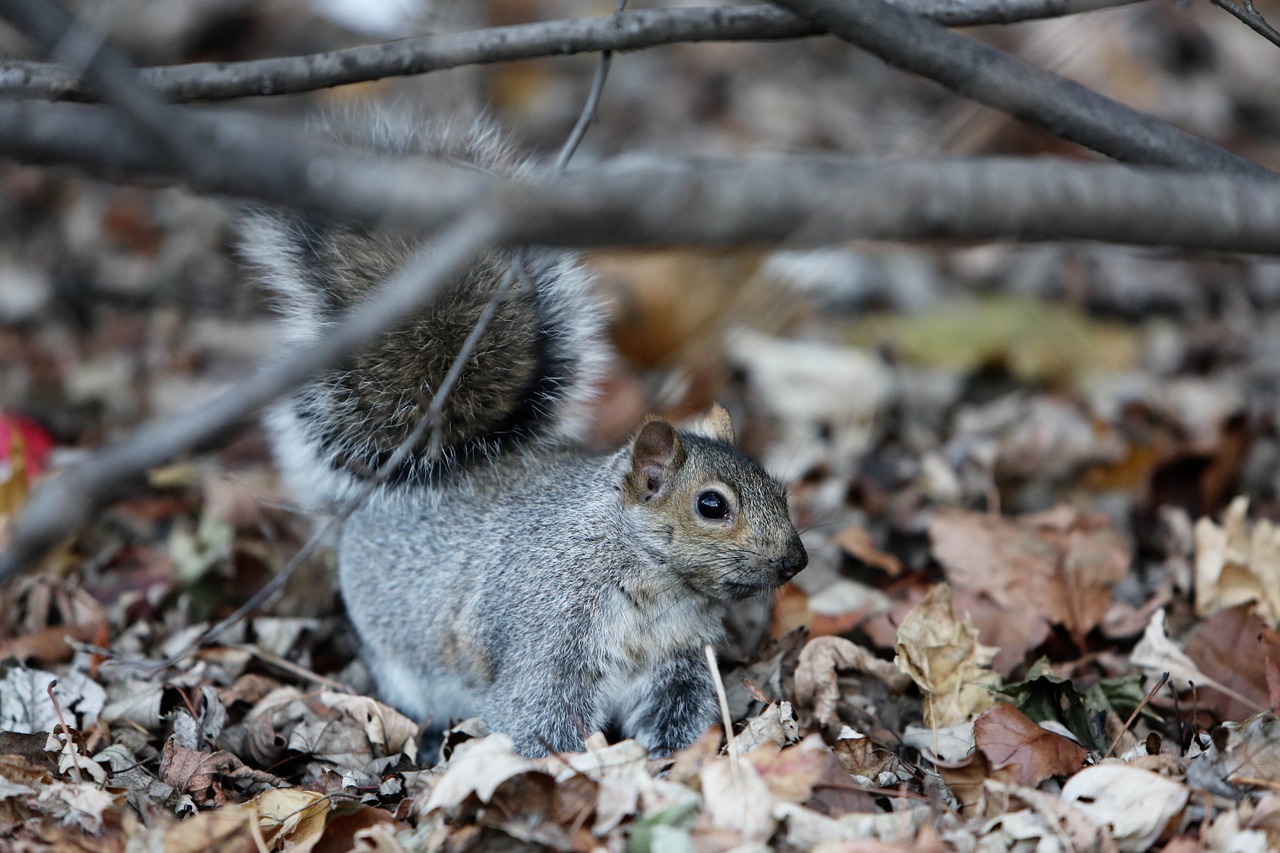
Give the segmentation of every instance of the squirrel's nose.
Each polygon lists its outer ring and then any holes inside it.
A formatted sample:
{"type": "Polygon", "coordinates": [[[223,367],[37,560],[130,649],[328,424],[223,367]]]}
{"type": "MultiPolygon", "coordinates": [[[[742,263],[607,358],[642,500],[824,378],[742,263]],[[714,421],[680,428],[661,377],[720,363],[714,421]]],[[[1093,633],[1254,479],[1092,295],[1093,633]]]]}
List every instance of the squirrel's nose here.
{"type": "Polygon", "coordinates": [[[788,543],[785,555],[779,560],[777,564],[782,581],[790,580],[808,565],[808,555],[797,533],[788,543]]]}

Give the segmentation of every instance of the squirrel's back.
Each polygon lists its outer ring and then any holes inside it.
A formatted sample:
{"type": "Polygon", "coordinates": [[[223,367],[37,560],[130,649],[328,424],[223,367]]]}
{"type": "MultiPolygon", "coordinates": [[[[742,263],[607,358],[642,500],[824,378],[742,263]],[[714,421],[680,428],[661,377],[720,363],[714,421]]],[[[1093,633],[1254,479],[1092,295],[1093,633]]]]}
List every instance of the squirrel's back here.
{"type": "MultiPolygon", "coordinates": [[[[347,498],[391,457],[426,415],[437,391],[498,288],[509,289],[497,297],[496,314],[475,346],[440,415],[440,455],[428,457],[429,429],[385,480],[390,485],[433,483],[459,466],[477,463],[532,443],[556,444],[581,438],[586,409],[604,364],[600,311],[589,293],[590,281],[571,254],[529,249],[488,254],[443,288],[429,308],[371,344],[344,368],[323,374],[274,408],[266,419],[290,490],[313,505],[347,498]]],[[[242,251],[280,302],[287,342],[296,345],[315,339],[429,243],[388,232],[364,229],[321,219],[257,211],[242,220],[242,251]]],[[[471,163],[490,171],[509,172],[519,167],[492,129],[482,121],[461,131],[394,129],[384,124],[365,134],[364,146],[394,156],[443,158],[471,163]]]]}

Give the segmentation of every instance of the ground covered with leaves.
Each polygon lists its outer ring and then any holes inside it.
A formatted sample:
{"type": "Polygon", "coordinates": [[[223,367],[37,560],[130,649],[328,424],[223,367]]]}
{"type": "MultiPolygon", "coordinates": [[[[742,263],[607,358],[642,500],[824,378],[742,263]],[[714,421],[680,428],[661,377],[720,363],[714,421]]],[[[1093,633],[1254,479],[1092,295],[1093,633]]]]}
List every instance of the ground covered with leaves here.
{"type": "MultiPolygon", "coordinates": [[[[280,490],[261,433],[250,426],[217,451],[164,467],[30,572],[0,589],[0,850],[628,850],[1093,850],[1249,853],[1280,848],[1280,263],[1090,246],[928,248],[862,245],[813,252],[599,253],[587,259],[610,303],[618,358],[596,413],[595,441],[616,446],[646,409],[688,415],[719,399],[733,411],[746,449],[787,481],[812,564],[776,596],[736,612],[718,670],[732,724],[668,759],[650,759],[640,745],[588,736],[582,752],[527,760],[476,720],[460,722],[438,756],[418,756],[419,724],[376,700],[335,592],[331,551],[322,549],[264,603],[219,626],[296,555],[312,527],[280,490]]],[[[207,398],[274,353],[270,317],[235,261],[226,207],[176,190],[105,186],[33,168],[3,165],[0,184],[0,531],[44,477],[141,422],[207,398]]],[[[850,50],[811,41],[800,45],[705,45],[619,56],[584,158],[648,147],[681,153],[805,147],[872,153],[1060,152],[1055,143],[983,110],[938,101],[937,93],[850,50]]],[[[1280,167],[1279,54],[1221,11],[1144,7],[981,34],[1103,91],[1129,80],[1128,101],[1280,167]]],[[[240,2],[229,21],[193,19],[184,37],[133,32],[129,48],[143,61],[228,57],[333,46],[341,36],[275,4],[240,2]]],[[[478,79],[486,101],[531,148],[554,148],[576,116],[593,61],[495,66],[478,79]]],[[[493,3],[494,21],[526,20],[542,3],[493,3]]]]}

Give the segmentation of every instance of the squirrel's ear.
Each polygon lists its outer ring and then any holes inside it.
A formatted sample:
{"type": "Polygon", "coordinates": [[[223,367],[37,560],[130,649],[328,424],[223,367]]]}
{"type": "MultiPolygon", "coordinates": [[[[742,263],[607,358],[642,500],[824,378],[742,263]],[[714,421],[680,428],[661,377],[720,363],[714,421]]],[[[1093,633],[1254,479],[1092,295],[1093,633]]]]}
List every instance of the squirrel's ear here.
{"type": "Polygon", "coordinates": [[[628,479],[631,493],[642,502],[647,502],[661,493],[674,474],[684,462],[685,454],[676,429],[664,419],[655,418],[645,422],[634,439],[632,446],[632,467],[628,479]]]}
{"type": "Polygon", "coordinates": [[[735,434],[731,417],[727,410],[717,403],[713,403],[706,414],[689,424],[687,428],[692,433],[714,440],[723,442],[731,445],[735,444],[735,434]]]}

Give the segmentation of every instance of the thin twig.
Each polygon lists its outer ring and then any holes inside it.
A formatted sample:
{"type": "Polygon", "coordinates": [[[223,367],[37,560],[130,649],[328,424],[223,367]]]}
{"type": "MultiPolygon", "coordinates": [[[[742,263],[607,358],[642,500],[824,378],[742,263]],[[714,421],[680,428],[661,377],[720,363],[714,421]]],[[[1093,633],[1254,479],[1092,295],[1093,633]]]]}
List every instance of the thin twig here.
{"type": "Polygon", "coordinates": [[[1256,9],[1250,0],[1244,0],[1243,6],[1239,6],[1230,0],[1210,0],[1213,4],[1225,10],[1276,46],[1280,48],[1280,31],[1270,25],[1256,9]]]}
{"type": "MultiPolygon", "coordinates": [[[[557,174],[562,174],[579,145],[596,113],[611,64],[612,50],[606,49],[601,54],[587,99],[576,123],[558,156],[554,167],[557,174]]],[[[615,20],[624,12],[627,0],[618,0],[614,14],[615,20]]]]}
{"type": "MultiPolygon", "coordinates": [[[[601,51],[625,51],[689,42],[793,39],[821,34],[818,28],[774,7],[762,5],[739,8],[705,7],[639,10],[613,18],[544,22],[414,38],[308,55],[224,63],[198,63],[142,69],[140,76],[168,101],[177,102],[297,93],[397,76],[413,75],[463,66],[601,51]]],[[[1139,0],[895,0],[894,5],[950,27],[1009,23],[1028,19],[1055,17],[1125,5],[1139,0]]],[[[47,63],[0,60],[0,93],[88,101],[97,99],[95,90],[66,69],[47,63]]]]}
{"type": "Polygon", "coordinates": [[[1133,711],[1125,723],[1122,729],[1117,735],[1104,755],[1103,760],[1111,756],[1123,736],[1132,725],[1141,711],[1151,702],[1155,695],[1170,679],[1170,672],[1164,672],[1158,681],[1133,711]]]}
{"type": "Polygon", "coordinates": [[[735,747],[735,740],[732,717],[726,693],[718,667],[715,651],[710,644],[704,644],[704,651],[711,678],[713,682],[721,714],[726,742],[726,751],[728,756],[731,775],[735,789],[736,798],[743,810],[739,823],[745,825],[745,810],[746,806],[740,756],[735,747]]]}
{"type": "Polygon", "coordinates": [[[66,724],[62,709],[56,697],[54,690],[59,682],[55,678],[47,686],[47,693],[53,706],[65,739],[64,749],[71,757],[71,767],[76,783],[80,784],[83,780],[74,750],[73,738],[70,727],[66,724]]]}

